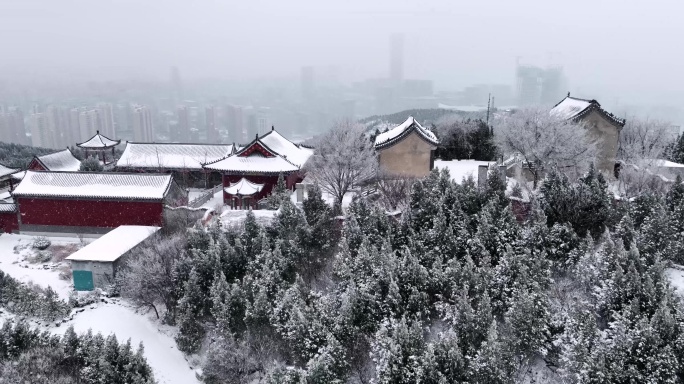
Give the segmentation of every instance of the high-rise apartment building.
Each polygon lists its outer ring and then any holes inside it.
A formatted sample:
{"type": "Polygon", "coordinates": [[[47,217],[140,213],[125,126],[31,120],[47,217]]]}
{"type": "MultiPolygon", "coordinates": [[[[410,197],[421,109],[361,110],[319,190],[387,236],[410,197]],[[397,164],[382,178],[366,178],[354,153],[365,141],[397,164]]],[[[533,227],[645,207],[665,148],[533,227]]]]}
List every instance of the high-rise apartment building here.
{"type": "Polygon", "coordinates": [[[246,138],[245,136],[244,121],[244,117],[243,108],[239,106],[229,105],[226,108],[226,124],[228,131],[228,139],[233,142],[238,143],[244,143],[246,138]]]}
{"type": "Polygon", "coordinates": [[[75,144],[75,143],[70,136],[68,129],[68,115],[64,109],[57,106],[51,105],[46,107],[44,113],[46,120],[47,128],[51,136],[53,148],[63,148],[75,144]]]}
{"type": "Polygon", "coordinates": [[[53,138],[51,132],[49,131],[46,116],[42,113],[34,113],[29,116],[29,128],[31,135],[31,140],[32,146],[36,147],[47,148],[55,148],[53,138]]]}
{"type": "Polygon", "coordinates": [[[217,122],[217,108],[214,106],[209,106],[205,108],[206,141],[211,144],[216,144],[220,142],[219,138],[217,122]]]}
{"type": "Polygon", "coordinates": [[[154,129],[153,129],[151,112],[149,107],[142,105],[137,105],[132,107],[132,121],[134,140],[138,142],[153,142],[155,139],[154,129]]]}
{"type": "Polygon", "coordinates": [[[177,123],[175,127],[175,132],[172,132],[171,139],[172,141],[181,142],[188,142],[190,135],[190,112],[188,107],[184,105],[176,107],[177,117],[177,123]]]}
{"type": "Polygon", "coordinates": [[[80,135],[77,141],[82,142],[88,139],[94,135],[100,130],[100,122],[99,113],[97,109],[92,109],[82,108],[79,114],[79,123],[80,135]]]}
{"type": "Polygon", "coordinates": [[[3,113],[0,113],[0,141],[8,142],[18,144],[29,144],[26,133],[23,113],[18,107],[10,107],[5,109],[3,113]]]}
{"type": "Polygon", "coordinates": [[[518,103],[520,106],[539,105],[552,105],[562,99],[565,93],[564,89],[565,83],[562,68],[558,67],[543,68],[529,65],[518,65],[516,70],[517,90],[518,103]]]}
{"type": "Polygon", "coordinates": [[[271,117],[270,108],[266,107],[260,107],[256,113],[257,131],[259,135],[263,134],[267,132],[271,129],[272,125],[271,117]]]}
{"type": "Polygon", "coordinates": [[[9,125],[9,115],[3,111],[0,114],[0,142],[11,143],[13,142],[13,133],[9,125]]]}
{"type": "Polygon", "coordinates": [[[80,114],[81,110],[78,108],[71,108],[68,112],[68,125],[69,135],[72,143],[80,142],[81,135],[80,124],[80,114]]]}
{"type": "Polygon", "coordinates": [[[132,110],[129,104],[117,104],[114,109],[114,130],[118,135],[122,132],[127,132],[132,130],[132,110]]]}
{"type": "Polygon", "coordinates": [[[104,135],[108,137],[113,138],[117,136],[116,134],[114,120],[114,113],[112,104],[108,103],[99,103],[96,107],[98,113],[100,132],[104,135]]]}

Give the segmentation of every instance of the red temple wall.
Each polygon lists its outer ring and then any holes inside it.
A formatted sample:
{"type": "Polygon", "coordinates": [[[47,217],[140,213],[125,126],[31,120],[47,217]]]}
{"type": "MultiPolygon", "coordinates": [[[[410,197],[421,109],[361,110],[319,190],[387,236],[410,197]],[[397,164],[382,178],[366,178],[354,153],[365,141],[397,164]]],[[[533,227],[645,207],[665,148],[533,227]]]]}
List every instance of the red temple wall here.
{"type": "Polygon", "coordinates": [[[93,227],[105,227],[112,228],[125,225],[163,226],[163,202],[148,202],[126,201],[64,199],[18,198],[18,202],[22,225],[74,226],[93,227]]]}
{"type": "Polygon", "coordinates": [[[0,212],[0,232],[11,233],[14,231],[18,231],[19,228],[18,223],[17,212],[0,212]]]}

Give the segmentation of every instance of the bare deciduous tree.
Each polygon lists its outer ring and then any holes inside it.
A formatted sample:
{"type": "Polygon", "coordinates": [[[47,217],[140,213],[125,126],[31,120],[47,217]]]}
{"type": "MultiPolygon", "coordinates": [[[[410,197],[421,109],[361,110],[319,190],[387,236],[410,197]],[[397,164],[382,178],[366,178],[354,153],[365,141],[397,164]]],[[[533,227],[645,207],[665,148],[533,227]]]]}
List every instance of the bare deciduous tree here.
{"type": "Polygon", "coordinates": [[[583,125],[573,121],[560,118],[551,114],[546,109],[533,108],[516,111],[512,114],[498,117],[494,127],[495,140],[506,155],[515,155],[520,156],[524,166],[528,167],[533,176],[535,189],[539,180],[550,166],[556,166],[568,173],[578,173],[595,159],[596,147],[583,125]]]}
{"type": "Polygon", "coordinates": [[[677,138],[671,131],[671,123],[663,121],[649,119],[629,118],[621,131],[619,139],[618,159],[621,166],[619,179],[621,193],[628,197],[636,196],[646,191],[662,192],[666,189],[664,176],[670,177],[662,171],[663,162],[667,157],[667,149],[677,138]]]}
{"type": "Polygon", "coordinates": [[[308,176],[324,190],[334,197],[336,210],[341,211],[341,205],[344,195],[355,187],[359,186],[365,182],[371,180],[376,174],[378,167],[378,163],[373,145],[365,134],[363,126],[347,121],[335,123],[331,130],[318,138],[315,144],[315,151],[305,166],[308,176]]]}
{"type": "Polygon", "coordinates": [[[673,143],[677,138],[671,131],[671,123],[657,120],[646,119],[630,118],[620,132],[618,156],[619,159],[628,162],[645,159],[664,159],[666,154],[667,147],[673,143]]]}
{"type": "Polygon", "coordinates": [[[411,187],[416,180],[412,178],[404,178],[393,176],[384,177],[380,175],[377,180],[376,186],[378,192],[379,202],[385,209],[393,211],[398,210],[403,211],[408,206],[411,187]]]}
{"type": "Polygon", "coordinates": [[[137,307],[152,309],[159,319],[158,305],[163,305],[167,312],[172,310],[175,306],[173,299],[173,291],[175,287],[175,283],[173,274],[175,262],[180,259],[185,251],[186,241],[185,236],[179,233],[175,233],[167,237],[164,237],[153,243],[143,246],[128,258],[124,268],[117,274],[117,281],[122,297],[130,299],[137,307]]]}

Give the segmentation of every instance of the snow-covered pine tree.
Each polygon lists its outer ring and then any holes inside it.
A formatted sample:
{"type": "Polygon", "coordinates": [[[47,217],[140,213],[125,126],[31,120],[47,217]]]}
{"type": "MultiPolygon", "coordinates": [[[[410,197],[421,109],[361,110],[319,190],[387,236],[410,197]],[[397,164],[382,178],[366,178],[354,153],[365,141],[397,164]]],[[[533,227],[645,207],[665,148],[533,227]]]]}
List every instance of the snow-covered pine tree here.
{"type": "Polygon", "coordinates": [[[502,384],[514,382],[511,376],[513,371],[510,356],[506,353],[505,348],[499,337],[497,329],[496,321],[492,321],[487,333],[487,337],[471,360],[468,373],[470,383],[485,384],[502,384]]]}
{"type": "Polygon", "coordinates": [[[291,192],[287,187],[283,174],[279,173],[278,179],[276,184],[268,198],[268,202],[270,209],[278,209],[282,204],[285,200],[290,200],[291,192]]]}
{"type": "Polygon", "coordinates": [[[504,326],[506,345],[518,362],[528,362],[538,355],[544,356],[550,346],[550,336],[549,325],[550,317],[548,301],[546,291],[533,282],[523,289],[515,289],[510,306],[504,317],[504,326]]]}
{"type": "Polygon", "coordinates": [[[205,305],[206,295],[201,290],[198,272],[193,268],[190,273],[189,278],[185,284],[184,294],[179,302],[177,320],[179,328],[178,333],[175,338],[179,350],[186,353],[194,353],[198,351],[204,340],[205,330],[202,321],[205,305]]]}
{"type": "Polygon", "coordinates": [[[319,348],[315,355],[307,363],[306,370],[303,376],[304,383],[311,384],[343,383],[346,378],[346,373],[348,369],[348,362],[345,350],[341,344],[337,341],[333,335],[328,334],[325,345],[319,348]]]}
{"type": "Polygon", "coordinates": [[[421,362],[418,373],[416,382],[427,384],[433,384],[456,383],[467,382],[467,361],[463,358],[459,344],[458,336],[451,330],[447,330],[446,332],[440,333],[435,341],[428,344],[423,355],[420,360],[421,362]]]}
{"type": "Polygon", "coordinates": [[[398,320],[392,319],[383,323],[373,340],[372,349],[372,355],[375,365],[378,384],[405,384],[417,382],[421,364],[420,357],[424,354],[425,346],[422,324],[419,319],[412,321],[403,317],[398,320]]]}

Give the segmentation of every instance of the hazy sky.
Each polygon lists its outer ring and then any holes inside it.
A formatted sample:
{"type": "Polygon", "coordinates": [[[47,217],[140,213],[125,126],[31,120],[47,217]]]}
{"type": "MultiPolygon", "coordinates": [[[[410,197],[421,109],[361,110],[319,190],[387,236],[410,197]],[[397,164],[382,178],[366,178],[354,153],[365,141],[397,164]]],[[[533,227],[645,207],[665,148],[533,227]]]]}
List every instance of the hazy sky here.
{"type": "Polygon", "coordinates": [[[684,0],[578,0],[568,1],[538,0],[463,1],[451,0],[344,0],[230,1],[184,0],[0,0],[0,77],[19,74],[43,78],[60,76],[113,79],[134,75],[168,79],[171,65],[177,65],[184,79],[215,76],[237,78],[296,76],[302,65],[326,66],[335,65],[347,79],[388,76],[389,34],[403,31],[406,40],[405,77],[434,79],[438,89],[455,88],[478,83],[513,83],[516,56],[523,62],[545,65],[550,63],[563,64],[573,91],[600,92],[618,98],[642,95],[647,99],[682,98],[684,50],[680,41],[684,35],[684,0]]]}

